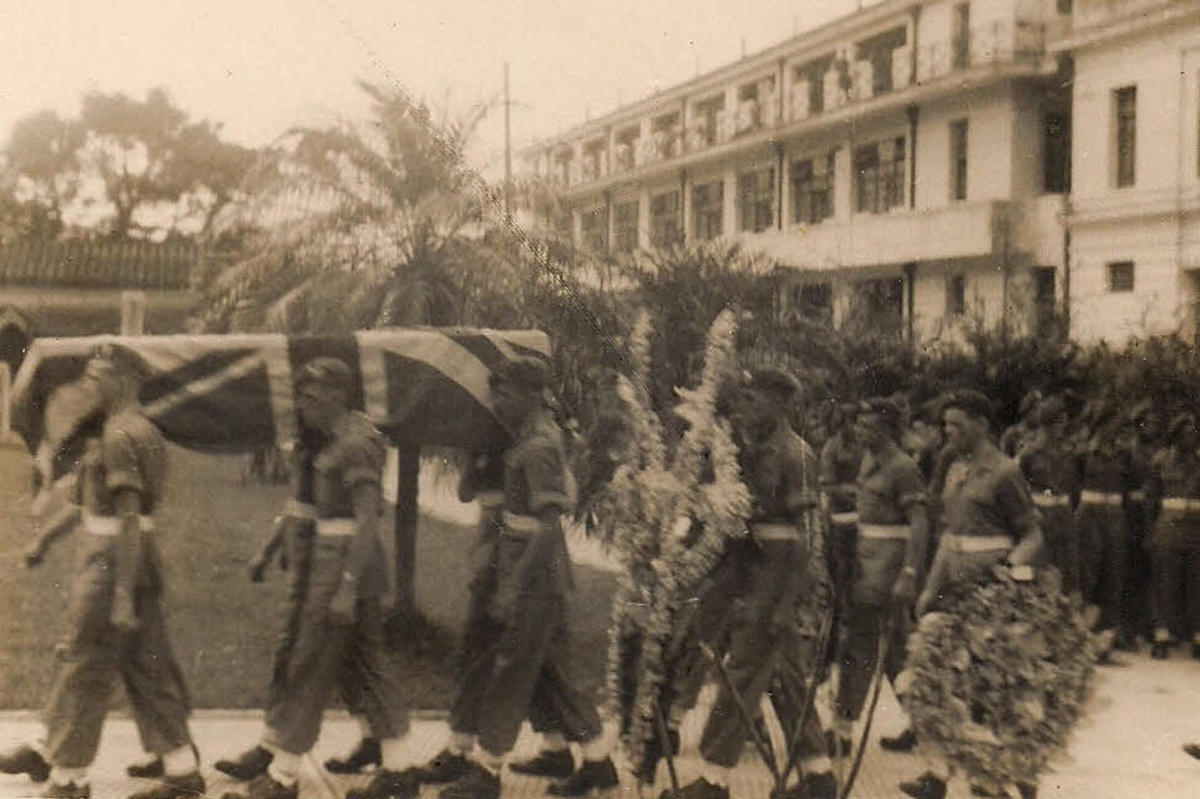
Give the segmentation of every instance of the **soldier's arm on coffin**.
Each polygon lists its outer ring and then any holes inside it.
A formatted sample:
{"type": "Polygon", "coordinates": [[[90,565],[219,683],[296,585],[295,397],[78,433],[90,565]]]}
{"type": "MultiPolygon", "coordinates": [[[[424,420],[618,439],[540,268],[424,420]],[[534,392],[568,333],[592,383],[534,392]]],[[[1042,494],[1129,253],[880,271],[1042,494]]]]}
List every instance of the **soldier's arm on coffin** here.
{"type": "Polygon", "coordinates": [[[1009,557],[1009,562],[1016,566],[1028,566],[1038,561],[1043,545],[1040,518],[1032,499],[1028,486],[1015,462],[1010,461],[1002,467],[996,483],[996,501],[1003,518],[1017,542],[1009,557]]]}

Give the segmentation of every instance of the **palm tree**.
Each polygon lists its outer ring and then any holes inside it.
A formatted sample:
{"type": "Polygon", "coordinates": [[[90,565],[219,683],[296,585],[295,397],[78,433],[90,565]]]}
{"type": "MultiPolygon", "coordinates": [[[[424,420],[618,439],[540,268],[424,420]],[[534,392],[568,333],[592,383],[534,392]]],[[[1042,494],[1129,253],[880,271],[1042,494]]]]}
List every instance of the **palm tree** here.
{"type": "Polygon", "coordinates": [[[342,123],[328,128],[301,127],[287,131],[247,178],[249,198],[226,211],[216,227],[218,233],[241,229],[252,231],[242,258],[228,267],[200,276],[198,287],[204,299],[194,327],[201,330],[343,331],[389,325],[443,325],[463,322],[464,310],[460,289],[477,260],[470,255],[475,246],[468,232],[479,218],[483,200],[476,190],[477,180],[464,161],[464,148],[487,111],[487,104],[477,104],[462,119],[435,118],[427,104],[414,102],[402,91],[359,82],[371,103],[367,124],[342,123]]]}

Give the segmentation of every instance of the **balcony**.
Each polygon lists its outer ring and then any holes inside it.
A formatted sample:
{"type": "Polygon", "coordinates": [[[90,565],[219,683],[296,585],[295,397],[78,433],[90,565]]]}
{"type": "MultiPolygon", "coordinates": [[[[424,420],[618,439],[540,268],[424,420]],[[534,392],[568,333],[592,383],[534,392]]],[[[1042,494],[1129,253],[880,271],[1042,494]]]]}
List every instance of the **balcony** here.
{"type": "Polygon", "coordinates": [[[794,268],[827,270],[843,268],[849,269],[908,262],[985,256],[994,252],[999,223],[1005,218],[1007,203],[988,202],[968,205],[958,205],[930,211],[901,210],[878,214],[855,214],[847,221],[830,220],[816,225],[795,227],[783,230],[741,234],[740,240],[746,247],[765,251],[785,265],[794,268]]]}
{"type": "Polygon", "coordinates": [[[967,35],[929,44],[917,50],[917,80],[923,84],[974,67],[1002,64],[1038,64],[1046,52],[1046,26],[1040,22],[1015,19],[996,22],[985,26],[971,28],[967,35]]]}

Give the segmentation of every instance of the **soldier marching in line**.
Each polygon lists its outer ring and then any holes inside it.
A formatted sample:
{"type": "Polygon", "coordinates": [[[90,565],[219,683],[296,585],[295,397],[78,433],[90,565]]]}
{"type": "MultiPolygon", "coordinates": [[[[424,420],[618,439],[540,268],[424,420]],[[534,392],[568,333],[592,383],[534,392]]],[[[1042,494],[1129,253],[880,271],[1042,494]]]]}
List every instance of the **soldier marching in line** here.
{"type": "Polygon", "coordinates": [[[857,515],[855,507],[856,482],[863,455],[861,443],[854,436],[854,423],[858,406],[843,402],[831,416],[831,435],[821,450],[819,464],[822,499],[828,518],[829,536],[826,555],[834,593],[835,625],[839,620],[846,603],[854,568],[855,543],[857,534],[857,515]]]}
{"type": "MultiPolygon", "coordinates": [[[[880,638],[889,635],[883,673],[892,684],[904,666],[907,621],[919,587],[919,577],[924,568],[929,536],[926,483],[914,461],[898,447],[903,424],[902,408],[889,399],[875,399],[864,403],[858,414],[855,437],[866,449],[857,479],[856,494],[857,526],[856,567],[844,610],[838,659],[840,664],[831,750],[849,754],[853,726],[862,712],[878,659],[880,638]]],[[[913,733],[908,728],[888,746],[898,751],[912,746],[913,733]]]]}
{"type": "Polygon", "coordinates": [[[1127,651],[1136,651],[1138,647],[1137,638],[1139,634],[1152,642],[1153,637],[1150,604],[1153,570],[1150,541],[1154,519],[1158,509],[1147,493],[1146,486],[1151,474],[1153,459],[1162,446],[1161,438],[1164,432],[1161,415],[1150,400],[1146,400],[1134,407],[1129,414],[1128,449],[1135,486],[1126,505],[1126,515],[1128,532],[1126,552],[1126,576],[1122,601],[1123,625],[1119,628],[1115,647],[1127,651]]]}
{"type": "MultiPolygon", "coordinates": [[[[818,462],[812,450],[787,422],[800,388],[792,377],[775,369],[758,369],[741,388],[733,413],[743,479],[753,498],[750,540],[729,545],[717,570],[734,561],[736,592],[731,594],[725,581],[718,583],[726,593],[718,604],[727,606],[732,617],[725,652],[719,652],[727,678],[722,682],[701,738],[700,753],[704,762],[702,776],[679,792],[690,799],[719,799],[729,796],[729,770],[735,767],[752,732],[741,709],[752,713],[774,682],[787,686],[789,676],[802,675],[817,663],[815,623],[797,613],[801,602],[810,602],[825,578],[824,544],[820,514],[818,462]]],[[[824,799],[837,794],[832,768],[816,712],[802,707],[802,691],[782,689],[770,694],[780,720],[794,725],[803,715],[804,727],[791,733],[800,736],[800,765],[803,778],[788,794],[824,799]]]]}
{"type": "Polygon", "coordinates": [[[0,772],[29,774],[35,781],[51,780],[42,795],[62,799],[86,799],[91,795],[87,771],[95,758],[115,673],[121,676],[144,748],[162,761],[157,785],[133,795],[137,799],[171,799],[180,794],[202,794],[206,788],[188,726],[190,709],[187,689],[169,642],[162,605],[164,578],[153,514],[161,503],[167,464],[166,441],[140,411],[137,395],[146,373],[137,358],[124,350],[106,344],[91,357],[80,383],[95,399],[104,424],[97,440],[88,447],[80,461],[77,488],[84,532],[70,602],[71,629],[60,651],[51,694],[46,707],[43,746],[22,746],[0,757],[0,772]]]}
{"type": "Polygon", "coordinates": [[[303,366],[297,380],[297,400],[302,422],[324,434],[324,444],[313,458],[313,497],[315,508],[315,534],[307,589],[302,598],[295,638],[270,724],[274,738],[265,770],[249,781],[247,799],[293,799],[297,796],[300,759],[316,742],[330,690],[344,679],[352,680],[358,689],[354,703],[367,719],[380,744],[383,766],[360,797],[415,796],[417,783],[398,766],[404,754],[400,736],[407,730],[407,719],[399,704],[399,695],[384,644],[381,596],[387,586],[377,525],[381,507],[380,480],[386,451],[381,434],[363,414],[350,410],[348,402],[352,376],[346,364],[336,358],[317,358],[303,366]],[[345,677],[348,668],[355,677],[345,677]]]}
{"type": "MultiPolygon", "coordinates": [[[[997,565],[1006,564],[1014,570],[1014,576],[1023,575],[1036,560],[1043,543],[1038,513],[1018,465],[999,450],[990,437],[991,402],[976,391],[959,391],[947,397],[942,404],[947,443],[958,455],[948,471],[943,494],[942,534],[931,571],[915,607],[918,617],[936,608],[940,598],[952,584],[978,580],[997,565]]],[[[901,791],[915,799],[944,799],[951,770],[948,762],[930,762],[930,769],[916,779],[899,784],[901,791]]],[[[1022,796],[1027,798],[1036,794],[1036,786],[1019,785],[1022,796]]]]}
{"type": "MultiPolygon", "coordinates": [[[[549,788],[551,795],[578,796],[619,784],[595,705],[575,687],[571,677],[567,620],[567,596],[572,584],[560,516],[570,513],[572,502],[561,431],[543,400],[550,380],[547,367],[539,360],[521,357],[500,367],[489,379],[495,413],[513,434],[514,444],[503,457],[504,500],[496,556],[495,588],[488,604],[488,615],[498,622],[465,671],[475,691],[472,723],[463,732],[474,729],[474,750],[458,777],[440,793],[443,799],[495,799],[500,794],[500,771],[526,717],[543,736],[547,748],[523,767],[525,773],[567,777],[549,788]],[[567,746],[568,741],[581,744],[583,761],[576,771],[567,746]]],[[[460,752],[468,747],[465,738],[456,745],[460,752]]]]}

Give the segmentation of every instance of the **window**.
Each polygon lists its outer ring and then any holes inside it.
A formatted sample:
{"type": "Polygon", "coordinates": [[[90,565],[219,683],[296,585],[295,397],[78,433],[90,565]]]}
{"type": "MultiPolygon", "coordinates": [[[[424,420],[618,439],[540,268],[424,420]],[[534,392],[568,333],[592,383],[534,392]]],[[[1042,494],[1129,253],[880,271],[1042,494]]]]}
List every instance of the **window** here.
{"type": "Polygon", "coordinates": [[[637,165],[637,157],[638,141],[640,137],[640,127],[635,126],[619,131],[616,135],[616,146],[615,157],[616,167],[623,172],[631,170],[637,165]]]}
{"type": "Polygon", "coordinates": [[[950,141],[951,199],[959,201],[967,199],[967,192],[968,162],[967,158],[968,136],[968,122],[965,118],[950,122],[950,141]]]}
{"type": "Polygon", "coordinates": [[[969,67],[971,58],[970,7],[968,1],[955,4],[953,11],[952,52],[952,68],[960,69],[969,67]]]}
{"type": "Polygon", "coordinates": [[[800,286],[796,296],[796,301],[799,312],[805,318],[824,321],[832,320],[832,288],[830,283],[815,283],[800,286]]]}
{"type": "Polygon", "coordinates": [[[704,101],[696,103],[695,112],[700,133],[700,137],[704,145],[710,146],[716,143],[719,137],[720,127],[720,118],[724,108],[724,95],[719,95],[704,101]]]}
{"type": "Polygon", "coordinates": [[[905,27],[897,27],[871,37],[858,43],[856,47],[856,59],[872,63],[872,97],[893,90],[893,57],[896,49],[904,46],[907,41],[907,32],[905,27]]]}
{"type": "Polygon", "coordinates": [[[596,180],[604,175],[604,153],[607,142],[603,139],[590,142],[585,146],[584,151],[583,173],[585,178],[589,180],[596,180]]]}
{"type": "Polygon", "coordinates": [[[1136,138],[1136,86],[1129,86],[1113,90],[1113,98],[1115,149],[1115,186],[1120,187],[1129,187],[1135,184],[1136,138]]]}
{"type": "Polygon", "coordinates": [[[565,185],[570,183],[570,178],[572,155],[570,149],[564,149],[556,155],[555,160],[558,174],[563,184],[565,185]]]}
{"type": "Polygon", "coordinates": [[[834,53],[829,53],[794,68],[793,77],[796,82],[807,80],[809,97],[809,114],[813,115],[822,111],[824,107],[824,77],[831,67],[834,60],[834,53]]]}
{"type": "Polygon", "coordinates": [[[1107,266],[1109,291],[1113,293],[1124,292],[1133,292],[1135,283],[1135,276],[1134,263],[1130,261],[1111,262],[1107,266]]]}
{"type": "Polygon", "coordinates": [[[661,159],[670,159],[679,153],[679,111],[657,116],[652,123],[652,131],[656,155],[661,159]]]}
{"type": "Polygon", "coordinates": [[[963,316],[966,312],[966,284],[965,275],[957,274],[946,277],[946,316],[951,317],[963,316]]]}
{"type": "Polygon", "coordinates": [[[835,162],[834,152],[830,152],[826,157],[793,161],[791,167],[791,182],[793,222],[805,224],[816,224],[832,216],[833,212],[833,193],[835,162]]]}
{"type": "Polygon", "coordinates": [[[668,247],[679,243],[683,239],[680,221],[680,191],[671,191],[653,197],[651,201],[651,229],[650,233],[651,245],[655,247],[668,247]]]}
{"type": "Polygon", "coordinates": [[[584,246],[591,251],[599,253],[606,252],[608,248],[608,222],[606,208],[598,208],[583,212],[582,219],[582,236],[584,246]]]}
{"type": "Polygon", "coordinates": [[[1043,191],[1050,193],[1064,193],[1070,189],[1070,120],[1068,115],[1061,111],[1049,111],[1042,116],[1043,191]]]}
{"type": "Polygon", "coordinates": [[[1055,267],[1033,267],[1034,291],[1034,320],[1035,331],[1039,334],[1045,334],[1051,332],[1054,321],[1056,304],[1056,279],[1057,273],[1055,267]]]}
{"type": "Polygon", "coordinates": [[[707,240],[717,238],[723,234],[723,182],[719,180],[709,183],[695,186],[692,192],[694,235],[697,240],[707,240]]]}
{"type": "Polygon", "coordinates": [[[627,254],[636,250],[638,246],[638,227],[639,203],[636,199],[632,201],[616,204],[614,210],[614,227],[615,249],[617,253],[627,254]]]}
{"type": "Polygon", "coordinates": [[[856,148],[854,152],[855,188],[855,208],[856,212],[877,213],[903,205],[905,193],[905,137],[897,138],[856,148]]]}
{"type": "Polygon", "coordinates": [[[760,232],[774,225],[775,217],[774,210],[776,189],[774,169],[769,167],[764,169],[739,174],[737,180],[740,229],[744,231],[760,232]]]}

